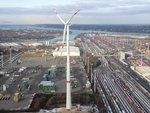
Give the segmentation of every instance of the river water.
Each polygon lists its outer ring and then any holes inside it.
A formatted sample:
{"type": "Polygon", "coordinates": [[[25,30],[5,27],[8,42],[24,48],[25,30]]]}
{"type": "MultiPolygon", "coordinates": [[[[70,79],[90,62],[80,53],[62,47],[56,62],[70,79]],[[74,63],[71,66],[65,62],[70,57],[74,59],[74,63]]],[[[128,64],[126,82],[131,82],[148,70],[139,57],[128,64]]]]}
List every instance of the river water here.
{"type": "MultiPolygon", "coordinates": [[[[43,31],[54,30],[58,30],[63,31],[63,29],[50,28],[38,27],[34,26],[30,26],[18,25],[20,26],[16,25],[17,26],[13,25],[9,25],[11,26],[0,26],[0,29],[5,30],[17,30],[15,31],[22,30],[28,30],[43,31]]],[[[55,38],[50,37],[38,39],[27,40],[23,40],[19,39],[14,41],[8,41],[8,43],[14,42],[15,43],[33,43],[31,42],[36,43],[43,43],[47,42],[51,43],[55,43],[59,41],[62,41],[63,40],[63,36],[61,35],[62,36],[58,36],[55,38]]],[[[89,30],[71,30],[70,28],[70,39],[71,41],[74,40],[75,37],[80,34],[83,33],[92,32],[89,30]]]]}

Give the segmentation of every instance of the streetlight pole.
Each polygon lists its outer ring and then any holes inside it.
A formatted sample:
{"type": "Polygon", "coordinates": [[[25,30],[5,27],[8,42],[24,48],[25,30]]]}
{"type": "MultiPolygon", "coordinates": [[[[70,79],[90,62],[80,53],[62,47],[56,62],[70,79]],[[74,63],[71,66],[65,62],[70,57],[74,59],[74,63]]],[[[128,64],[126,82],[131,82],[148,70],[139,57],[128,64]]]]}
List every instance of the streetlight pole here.
{"type": "Polygon", "coordinates": [[[150,53],[150,43],[148,43],[150,42],[146,43],[147,48],[146,49],[147,52],[146,52],[149,57],[150,53]]]}
{"type": "Polygon", "coordinates": [[[94,79],[93,83],[94,81],[94,92],[96,92],[96,70],[94,70],[93,79],[94,79]]]}
{"type": "Polygon", "coordinates": [[[3,53],[2,51],[1,53],[1,65],[2,69],[4,65],[3,53]]]}
{"type": "Polygon", "coordinates": [[[88,56],[87,67],[87,71],[89,74],[89,67],[90,69],[89,62],[89,58],[88,56]]]}
{"type": "Polygon", "coordinates": [[[140,63],[141,67],[143,64],[143,59],[142,46],[142,42],[140,42],[140,46],[141,58],[141,65],[140,63]]]}
{"type": "Polygon", "coordinates": [[[85,51],[84,58],[84,65],[88,64],[86,62],[86,53],[85,51]]]}
{"type": "Polygon", "coordinates": [[[148,56],[150,56],[150,41],[148,44],[148,56]]]}
{"type": "Polygon", "coordinates": [[[91,64],[91,84],[93,81],[92,82],[93,79],[93,72],[92,68],[93,64],[91,64]]]}
{"type": "Polygon", "coordinates": [[[10,63],[12,63],[12,49],[10,45],[10,63]]]}

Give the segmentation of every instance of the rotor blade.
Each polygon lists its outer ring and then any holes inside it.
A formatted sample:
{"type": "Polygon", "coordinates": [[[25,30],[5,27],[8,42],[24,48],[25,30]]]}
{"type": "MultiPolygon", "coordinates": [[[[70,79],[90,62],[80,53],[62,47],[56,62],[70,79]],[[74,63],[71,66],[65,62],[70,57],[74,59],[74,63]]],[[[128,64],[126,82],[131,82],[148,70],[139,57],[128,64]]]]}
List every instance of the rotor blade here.
{"type": "Polygon", "coordinates": [[[80,10],[78,10],[78,11],[74,13],[66,23],[69,24],[73,18],[80,10]]]}
{"type": "Polygon", "coordinates": [[[56,10],[55,11],[55,12],[60,21],[64,24],[66,24],[64,20],[60,17],[56,10]]]}

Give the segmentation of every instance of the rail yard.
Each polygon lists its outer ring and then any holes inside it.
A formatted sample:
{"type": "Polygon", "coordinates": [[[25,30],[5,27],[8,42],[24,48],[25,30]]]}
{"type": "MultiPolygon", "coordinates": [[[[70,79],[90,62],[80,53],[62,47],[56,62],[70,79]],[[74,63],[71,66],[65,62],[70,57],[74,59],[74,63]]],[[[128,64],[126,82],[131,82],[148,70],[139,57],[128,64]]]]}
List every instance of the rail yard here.
{"type": "MultiPolygon", "coordinates": [[[[90,52],[93,56],[98,56],[101,61],[101,66],[100,66],[93,70],[93,74],[91,78],[94,83],[94,86],[95,92],[99,92],[102,97],[105,104],[105,108],[107,109],[108,113],[149,113],[150,111],[150,99],[149,86],[150,88],[148,81],[143,82],[139,82],[140,80],[143,81],[143,79],[139,77],[138,78],[137,80],[136,76],[141,76],[136,74],[132,72],[131,73],[130,65],[119,60],[120,55],[118,51],[130,50],[133,49],[131,43],[131,42],[125,42],[133,39],[119,39],[119,42],[117,39],[113,39],[105,36],[97,36],[93,34],[95,36],[86,35],[86,37],[82,37],[80,41],[81,41],[81,46],[83,47],[84,55],[85,55],[90,52]],[[130,43],[131,47],[126,48],[128,47],[128,43],[130,43]]],[[[150,61],[148,61],[148,64],[150,64],[150,61]]]]}

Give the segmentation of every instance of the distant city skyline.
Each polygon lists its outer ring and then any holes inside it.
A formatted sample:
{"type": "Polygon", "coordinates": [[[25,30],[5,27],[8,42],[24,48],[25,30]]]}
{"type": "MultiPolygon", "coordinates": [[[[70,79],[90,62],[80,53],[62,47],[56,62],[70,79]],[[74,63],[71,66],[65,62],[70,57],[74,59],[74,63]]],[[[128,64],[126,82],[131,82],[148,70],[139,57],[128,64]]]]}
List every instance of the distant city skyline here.
{"type": "Polygon", "coordinates": [[[66,18],[68,17],[77,10],[80,9],[81,11],[73,21],[74,24],[150,24],[150,0],[0,0],[0,24],[60,24],[60,23],[56,16],[54,12],[54,8],[55,9],[59,12],[62,17],[66,18]]]}

